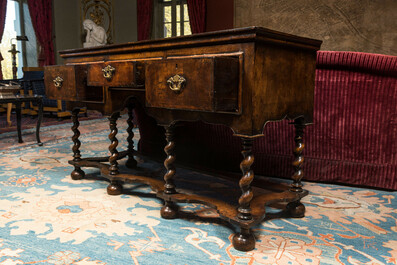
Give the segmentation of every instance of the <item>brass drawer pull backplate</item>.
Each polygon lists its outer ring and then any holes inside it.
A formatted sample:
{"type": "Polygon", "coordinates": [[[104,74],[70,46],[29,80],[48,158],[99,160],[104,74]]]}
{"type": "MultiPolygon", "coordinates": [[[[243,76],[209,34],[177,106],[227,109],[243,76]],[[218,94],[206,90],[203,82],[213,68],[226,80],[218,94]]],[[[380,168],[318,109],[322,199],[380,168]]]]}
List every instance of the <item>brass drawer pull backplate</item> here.
{"type": "Polygon", "coordinates": [[[109,81],[111,80],[116,69],[110,65],[108,65],[102,69],[103,74],[104,78],[108,80],[109,81]]]}
{"type": "Polygon", "coordinates": [[[180,93],[184,87],[186,83],[186,79],[184,77],[177,74],[171,77],[167,80],[167,83],[170,89],[176,93],[180,93]]]}
{"type": "Polygon", "coordinates": [[[62,87],[64,79],[59,76],[57,76],[53,81],[54,84],[57,89],[58,87],[58,89],[62,87]]]}

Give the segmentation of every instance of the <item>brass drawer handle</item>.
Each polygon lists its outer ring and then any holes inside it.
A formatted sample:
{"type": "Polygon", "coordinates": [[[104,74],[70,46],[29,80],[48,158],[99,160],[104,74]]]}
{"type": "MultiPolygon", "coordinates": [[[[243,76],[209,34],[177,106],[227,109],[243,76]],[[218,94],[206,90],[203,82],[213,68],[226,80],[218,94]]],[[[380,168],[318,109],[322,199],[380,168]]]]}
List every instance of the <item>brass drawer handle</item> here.
{"type": "Polygon", "coordinates": [[[102,69],[103,74],[104,78],[108,80],[109,81],[111,80],[116,69],[110,65],[108,65],[102,69]]]}
{"type": "Polygon", "coordinates": [[[58,89],[62,87],[64,79],[59,76],[57,76],[53,81],[56,88],[58,88],[58,89]]]}
{"type": "Polygon", "coordinates": [[[184,87],[186,83],[186,79],[184,77],[177,74],[171,77],[167,80],[167,83],[170,89],[176,93],[180,93],[181,91],[184,87]]]}

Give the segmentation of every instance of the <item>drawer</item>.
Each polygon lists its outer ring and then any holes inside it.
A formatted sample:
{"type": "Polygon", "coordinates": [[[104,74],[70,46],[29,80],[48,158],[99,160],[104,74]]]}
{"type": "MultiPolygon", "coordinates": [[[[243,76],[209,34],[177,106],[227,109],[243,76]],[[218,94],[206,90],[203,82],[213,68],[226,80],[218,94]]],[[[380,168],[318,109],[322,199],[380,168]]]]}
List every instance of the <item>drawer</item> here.
{"type": "Polygon", "coordinates": [[[136,87],[144,84],[144,66],[142,63],[133,61],[127,61],[125,62],[116,62],[94,63],[88,65],[88,69],[87,84],[90,86],[98,86],[121,87],[136,87]]]}
{"type": "Polygon", "coordinates": [[[60,99],[68,101],[75,101],[85,99],[86,83],[87,67],[83,65],[56,65],[54,66],[46,66],[44,72],[44,79],[45,83],[46,95],[49,99],[60,99]]]}
{"type": "Polygon", "coordinates": [[[148,77],[145,81],[146,97],[146,106],[151,107],[211,112],[238,112],[239,81],[240,77],[239,62],[239,58],[231,56],[220,56],[218,57],[188,58],[178,59],[170,59],[147,62],[145,74],[148,77]]]}

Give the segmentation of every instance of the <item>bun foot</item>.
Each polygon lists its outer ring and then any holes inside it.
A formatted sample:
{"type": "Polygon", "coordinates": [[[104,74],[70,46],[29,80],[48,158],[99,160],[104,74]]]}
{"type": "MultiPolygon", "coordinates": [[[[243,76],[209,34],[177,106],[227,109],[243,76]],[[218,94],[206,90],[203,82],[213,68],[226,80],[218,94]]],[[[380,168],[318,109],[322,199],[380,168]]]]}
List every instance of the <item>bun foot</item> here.
{"type": "Polygon", "coordinates": [[[160,214],[161,212],[161,217],[165,219],[173,219],[177,218],[178,212],[178,208],[175,204],[168,202],[166,202],[164,206],[161,209],[160,214]]]}
{"type": "Polygon", "coordinates": [[[132,169],[137,167],[137,162],[134,158],[130,157],[129,156],[128,160],[127,160],[125,165],[127,166],[125,167],[132,169]]]}
{"type": "Polygon", "coordinates": [[[296,218],[303,218],[305,213],[305,206],[299,201],[294,201],[296,202],[291,202],[287,204],[287,209],[291,216],[291,217],[296,218]]]}
{"type": "Polygon", "coordinates": [[[71,174],[71,178],[74,180],[79,180],[83,179],[85,175],[84,171],[79,168],[75,168],[75,170],[73,170],[71,174]]]}
{"type": "Polygon", "coordinates": [[[123,189],[122,185],[117,182],[113,181],[108,185],[107,189],[107,193],[110,195],[119,195],[121,194],[123,189]]]}
{"type": "Polygon", "coordinates": [[[243,232],[234,234],[232,241],[233,247],[237,250],[245,252],[253,250],[255,247],[255,241],[256,241],[254,236],[248,229],[245,231],[244,232],[242,228],[242,231],[243,232]]]}

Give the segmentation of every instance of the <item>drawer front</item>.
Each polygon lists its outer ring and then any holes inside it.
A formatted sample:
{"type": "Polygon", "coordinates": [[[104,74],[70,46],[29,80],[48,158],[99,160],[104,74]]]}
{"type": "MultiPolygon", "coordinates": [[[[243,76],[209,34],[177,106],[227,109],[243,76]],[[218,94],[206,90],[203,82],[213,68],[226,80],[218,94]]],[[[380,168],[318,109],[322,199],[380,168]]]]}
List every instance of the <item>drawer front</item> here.
{"type": "Polygon", "coordinates": [[[135,62],[130,61],[128,62],[117,62],[95,63],[89,65],[88,68],[87,84],[90,86],[99,86],[122,87],[135,87],[143,84],[143,80],[142,73],[144,73],[143,68],[143,64],[135,62]]]}
{"type": "Polygon", "coordinates": [[[227,57],[222,57],[189,58],[177,59],[170,59],[148,62],[146,66],[145,76],[150,77],[146,79],[145,83],[146,95],[146,106],[151,107],[212,112],[222,111],[231,112],[236,112],[238,108],[239,70],[239,61],[237,57],[227,57]]]}
{"type": "Polygon", "coordinates": [[[74,101],[81,100],[85,98],[85,81],[87,72],[85,66],[79,65],[58,65],[54,66],[46,66],[44,72],[44,79],[45,83],[46,95],[49,99],[57,99],[69,101],[74,101]]]}

